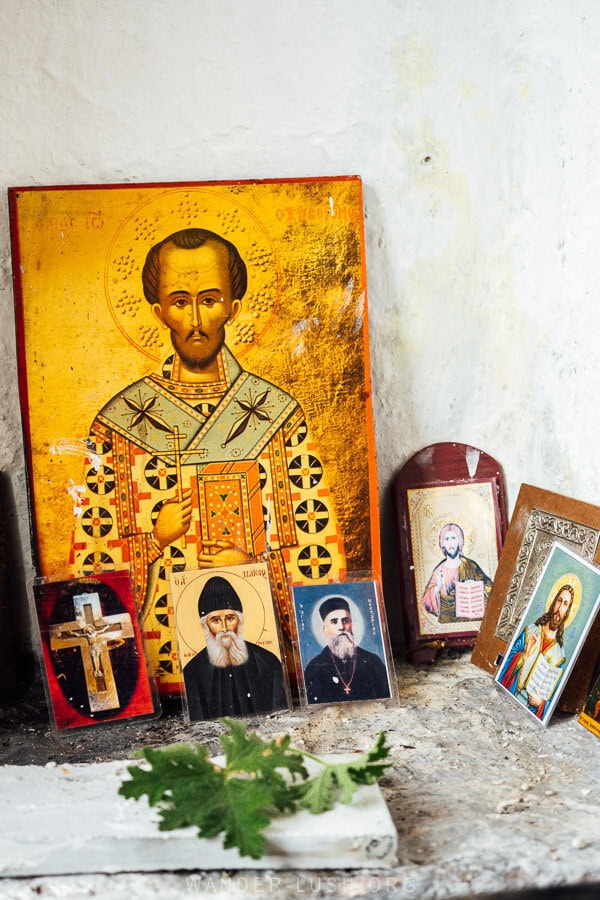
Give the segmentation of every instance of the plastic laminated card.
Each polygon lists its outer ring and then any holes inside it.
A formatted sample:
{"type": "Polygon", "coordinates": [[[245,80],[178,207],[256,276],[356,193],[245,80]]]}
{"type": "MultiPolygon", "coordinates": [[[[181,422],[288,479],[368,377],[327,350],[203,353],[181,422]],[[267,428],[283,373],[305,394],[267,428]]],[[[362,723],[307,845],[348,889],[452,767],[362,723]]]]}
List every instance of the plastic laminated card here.
{"type": "Polygon", "coordinates": [[[220,569],[189,570],[170,575],[179,652],[183,672],[186,705],[190,721],[240,716],[253,716],[290,708],[287,673],[279,636],[279,626],[271,588],[268,562],[256,561],[220,569]]]}
{"type": "Polygon", "coordinates": [[[301,700],[308,705],[371,700],[386,700],[396,696],[396,684],[379,581],[357,577],[346,582],[328,586],[297,586],[293,588],[295,614],[298,637],[298,681],[301,700]]]}
{"type": "Polygon", "coordinates": [[[160,714],[160,703],[154,680],[148,673],[143,642],[137,618],[129,573],[125,570],[86,578],[57,580],[37,579],[32,587],[43,655],[46,695],[55,730],[98,725],[119,720],[153,716],[160,714]]]}
{"type": "Polygon", "coordinates": [[[540,723],[547,724],[554,710],[600,606],[600,569],[582,558],[569,549],[555,542],[552,546],[523,615],[496,675],[495,681],[540,723]]]}
{"type": "Polygon", "coordinates": [[[292,600],[289,583],[325,586],[344,579],[346,570],[379,570],[379,522],[368,355],[367,304],[361,182],[355,176],[295,180],[13,188],[9,190],[21,405],[26,443],[35,561],[38,576],[87,575],[122,568],[130,570],[136,604],[161,693],[181,694],[184,679],[176,651],[170,573],[225,566],[265,556],[292,672],[292,600]]]}

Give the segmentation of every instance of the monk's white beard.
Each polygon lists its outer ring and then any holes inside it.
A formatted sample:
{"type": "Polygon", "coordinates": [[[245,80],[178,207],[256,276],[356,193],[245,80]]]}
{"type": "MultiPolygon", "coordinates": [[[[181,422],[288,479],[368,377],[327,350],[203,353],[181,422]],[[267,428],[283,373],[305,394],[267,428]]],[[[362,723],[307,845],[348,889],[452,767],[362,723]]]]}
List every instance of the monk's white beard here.
{"type": "Polygon", "coordinates": [[[205,624],[206,644],[209,660],[216,667],[238,666],[248,661],[248,650],[242,635],[242,627],[240,622],[237,632],[223,632],[213,635],[209,628],[205,624]]]}
{"type": "Polygon", "coordinates": [[[342,634],[336,635],[329,640],[329,647],[334,656],[342,660],[350,659],[356,655],[356,646],[354,636],[349,632],[343,632],[342,634]]]}

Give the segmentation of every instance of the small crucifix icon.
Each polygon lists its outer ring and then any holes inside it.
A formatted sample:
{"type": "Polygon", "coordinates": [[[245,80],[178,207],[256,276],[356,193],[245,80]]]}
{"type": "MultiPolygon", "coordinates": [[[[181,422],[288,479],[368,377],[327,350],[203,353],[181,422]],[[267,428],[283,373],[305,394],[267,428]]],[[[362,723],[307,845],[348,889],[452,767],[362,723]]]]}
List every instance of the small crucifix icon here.
{"type": "Polygon", "coordinates": [[[120,704],[113,669],[110,658],[110,651],[123,644],[125,640],[134,638],[133,623],[128,613],[107,616],[103,616],[98,592],[73,596],[75,620],[50,626],[50,645],[52,650],[58,650],[79,647],[82,658],[91,713],[118,708],[120,704]]]}

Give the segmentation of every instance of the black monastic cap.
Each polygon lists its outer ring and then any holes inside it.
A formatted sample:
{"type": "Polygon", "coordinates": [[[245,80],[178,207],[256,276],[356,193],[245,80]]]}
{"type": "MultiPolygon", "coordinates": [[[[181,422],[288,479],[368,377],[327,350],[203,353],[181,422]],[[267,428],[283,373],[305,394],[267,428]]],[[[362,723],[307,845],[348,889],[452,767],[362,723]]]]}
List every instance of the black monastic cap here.
{"type": "Polygon", "coordinates": [[[347,600],[341,597],[329,597],[320,605],[319,612],[324,621],[328,614],[335,610],[343,609],[350,612],[350,608],[347,600]]]}
{"type": "Polygon", "coordinates": [[[237,593],[230,583],[224,578],[220,576],[212,576],[205,584],[200,594],[198,602],[198,611],[201,618],[214,611],[228,609],[240,612],[243,612],[241,601],[237,593]]]}

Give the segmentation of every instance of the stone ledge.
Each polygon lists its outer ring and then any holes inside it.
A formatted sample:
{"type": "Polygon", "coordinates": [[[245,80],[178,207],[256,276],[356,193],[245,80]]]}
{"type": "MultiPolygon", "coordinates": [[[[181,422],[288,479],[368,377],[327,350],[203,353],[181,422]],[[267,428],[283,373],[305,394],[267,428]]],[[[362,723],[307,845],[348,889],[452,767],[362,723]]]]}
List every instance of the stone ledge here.
{"type": "Polygon", "coordinates": [[[0,876],[32,876],[65,874],[237,869],[329,869],[392,866],[397,860],[397,833],[377,785],[359,787],[350,805],[337,805],[330,811],[316,817],[305,810],[273,819],[265,832],[267,843],[264,857],[258,860],[240,856],[237,849],[223,849],[221,838],[199,840],[195,827],[164,832],[158,830],[158,815],[145,801],[126,800],[117,793],[127,773],[125,761],[78,765],[6,766],[0,769],[0,791],[3,801],[0,813],[0,876]]]}
{"type": "MultiPolygon", "coordinates": [[[[163,899],[185,895],[227,897],[267,893],[264,878],[272,878],[270,894],[276,898],[294,900],[300,895],[384,896],[393,900],[486,897],[498,892],[544,890],[544,900],[552,895],[549,889],[567,885],[568,899],[600,890],[600,792],[597,775],[600,764],[600,740],[578,725],[574,717],[557,714],[547,728],[541,728],[495,688],[492,679],[470,664],[466,655],[455,659],[444,657],[429,666],[398,665],[399,704],[365,703],[279,713],[250,723],[264,738],[288,732],[294,745],[318,755],[368,750],[379,731],[385,730],[394,763],[380,785],[398,835],[398,864],[381,869],[375,861],[356,868],[280,870],[270,877],[268,870],[207,870],[203,864],[188,872],[51,876],[1,880],[0,895],[29,900],[33,891],[51,896],[109,896],[115,900],[159,896],[163,899]]],[[[68,766],[83,760],[126,758],[144,744],[155,746],[179,740],[198,740],[216,755],[222,726],[217,723],[186,724],[178,715],[147,723],[57,736],[49,732],[43,705],[36,715],[31,698],[29,709],[7,709],[0,719],[0,759],[10,763],[53,760],[68,766]]]]}

